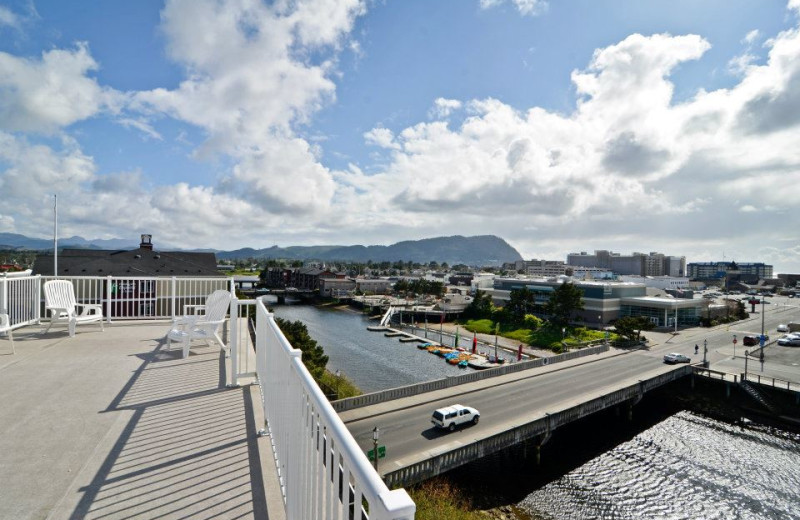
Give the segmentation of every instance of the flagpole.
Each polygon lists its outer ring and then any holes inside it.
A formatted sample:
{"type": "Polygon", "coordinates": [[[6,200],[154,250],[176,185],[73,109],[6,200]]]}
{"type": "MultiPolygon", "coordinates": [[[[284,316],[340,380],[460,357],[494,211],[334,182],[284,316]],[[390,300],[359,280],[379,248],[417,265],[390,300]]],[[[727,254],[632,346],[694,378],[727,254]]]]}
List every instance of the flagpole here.
{"type": "Polygon", "coordinates": [[[58,217],[57,210],[57,194],[54,194],[54,272],[54,276],[57,277],[57,254],[58,256],[57,250],[58,246],[57,235],[57,221],[58,223],[57,215],[58,217]]]}
{"type": "Polygon", "coordinates": [[[498,341],[499,327],[499,323],[497,323],[495,329],[495,362],[499,361],[498,360],[498,341]]]}

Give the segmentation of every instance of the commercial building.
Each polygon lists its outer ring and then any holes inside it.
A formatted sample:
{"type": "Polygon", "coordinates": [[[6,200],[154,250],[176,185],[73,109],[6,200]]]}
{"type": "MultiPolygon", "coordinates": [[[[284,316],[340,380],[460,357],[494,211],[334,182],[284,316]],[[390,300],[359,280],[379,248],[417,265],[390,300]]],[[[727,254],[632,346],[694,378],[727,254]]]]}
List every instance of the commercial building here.
{"type": "MultiPolygon", "coordinates": [[[[656,298],[646,296],[646,286],[642,283],[610,281],[574,281],[575,286],[583,293],[584,309],[576,312],[572,319],[578,323],[584,323],[591,326],[601,326],[622,316],[648,316],[657,327],[674,327],[676,319],[679,327],[696,325],[699,321],[704,302],[698,299],[656,298]]],[[[495,304],[502,306],[509,300],[511,291],[526,288],[534,294],[534,303],[542,310],[552,294],[559,285],[569,281],[565,276],[559,279],[495,278],[493,290],[489,291],[495,304]]]]}
{"type": "Polygon", "coordinates": [[[537,277],[553,277],[567,274],[567,270],[568,266],[562,261],[554,260],[542,260],[534,259],[532,260],[519,260],[515,262],[515,269],[518,273],[521,271],[528,276],[537,277]]]}
{"type": "Polygon", "coordinates": [[[635,252],[631,255],[624,255],[606,250],[596,250],[592,256],[586,252],[576,253],[570,253],[567,257],[567,263],[571,266],[593,267],[609,269],[615,273],[622,275],[655,276],[684,276],[686,272],[686,264],[685,257],[669,256],[662,253],[654,252],[647,254],[635,252]]]}
{"type": "Polygon", "coordinates": [[[356,279],[355,282],[357,290],[364,294],[385,294],[389,293],[393,284],[389,279],[356,279]]]}
{"type": "Polygon", "coordinates": [[[644,284],[647,287],[665,290],[680,290],[689,289],[689,277],[683,277],[659,276],[658,277],[650,276],[644,277],[640,276],[625,275],[620,277],[621,281],[644,284]]]}
{"type": "Polygon", "coordinates": [[[742,263],[722,261],[716,262],[695,262],[687,264],[687,273],[688,277],[694,280],[720,280],[727,277],[734,276],[739,277],[742,281],[764,279],[773,277],[773,266],[762,263],[742,263]]]}

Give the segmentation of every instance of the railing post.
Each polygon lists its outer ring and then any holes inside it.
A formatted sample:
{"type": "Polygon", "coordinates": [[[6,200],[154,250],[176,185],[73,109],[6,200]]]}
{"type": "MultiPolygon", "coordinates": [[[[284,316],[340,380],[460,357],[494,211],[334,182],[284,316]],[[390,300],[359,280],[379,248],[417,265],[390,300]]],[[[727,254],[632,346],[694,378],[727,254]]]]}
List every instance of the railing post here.
{"type": "MultiPolygon", "coordinates": [[[[0,313],[6,313],[10,314],[7,309],[8,293],[8,283],[7,274],[3,272],[2,277],[2,287],[0,287],[0,313]]],[[[9,326],[11,323],[9,320],[9,326]]]]}
{"type": "Polygon", "coordinates": [[[109,275],[106,280],[106,309],[105,314],[107,323],[111,323],[111,310],[112,306],[111,301],[113,280],[111,275],[109,275]]]}
{"type": "Polygon", "coordinates": [[[36,289],[35,293],[33,297],[35,306],[35,316],[37,325],[41,323],[42,291],[42,279],[41,275],[36,275],[36,289]]]}
{"type": "Polygon", "coordinates": [[[177,285],[175,275],[171,279],[171,291],[170,289],[171,297],[171,317],[172,319],[176,318],[176,285],[177,285]]]}
{"type": "Polygon", "coordinates": [[[229,347],[231,363],[231,382],[227,385],[229,388],[238,387],[239,362],[238,358],[239,348],[238,320],[239,310],[239,300],[235,297],[231,299],[229,324],[230,332],[230,345],[229,347]]]}

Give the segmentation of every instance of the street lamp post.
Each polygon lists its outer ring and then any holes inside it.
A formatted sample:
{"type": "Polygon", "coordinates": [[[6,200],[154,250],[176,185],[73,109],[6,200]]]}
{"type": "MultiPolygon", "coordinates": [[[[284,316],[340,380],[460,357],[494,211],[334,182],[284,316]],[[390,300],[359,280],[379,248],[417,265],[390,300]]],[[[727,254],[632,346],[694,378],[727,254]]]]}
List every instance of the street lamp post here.
{"type": "Polygon", "coordinates": [[[747,380],[748,364],[749,351],[747,350],[745,350],[745,369],[744,380],[747,380]]]}
{"type": "Polygon", "coordinates": [[[760,349],[760,358],[762,365],[763,369],[764,351],[764,346],[766,342],[765,339],[765,327],[764,323],[765,315],[765,300],[763,294],[761,298],[761,303],[762,307],[761,314],[762,322],[761,326],[760,349]]]}
{"type": "Polygon", "coordinates": [[[373,430],[373,454],[374,468],[377,473],[378,471],[378,447],[379,433],[379,429],[376,425],[373,430]]]}
{"type": "Polygon", "coordinates": [[[704,339],[704,349],[703,366],[704,368],[708,368],[707,355],[707,339],[704,339]]]}

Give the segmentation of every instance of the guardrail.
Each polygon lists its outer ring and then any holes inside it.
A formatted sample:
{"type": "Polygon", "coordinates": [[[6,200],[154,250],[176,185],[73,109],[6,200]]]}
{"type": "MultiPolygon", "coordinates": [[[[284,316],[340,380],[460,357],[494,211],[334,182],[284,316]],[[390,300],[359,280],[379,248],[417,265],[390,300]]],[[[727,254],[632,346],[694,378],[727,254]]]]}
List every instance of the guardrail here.
{"type": "Polygon", "coordinates": [[[744,381],[754,382],[766,386],[770,386],[779,389],[793,391],[800,391],[800,385],[796,383],[785,380],[779,378],[763,376],[759,374],[746,373],[748,374],[741,374],[741,380],[744,381]]]}
{"type": "Polygon", "coordinates": [[[267,424],[264,433],[270,437],[281,486],[287,518],[293,520],[320,518],[387,520],[412,520],[417,508],[404,489],[389,490],[343,423],[302,362],[301,351],[291,346],[262,302],[258,300],[256,304],[256,360],[258,380],[261,386],[261,400],[267,424]]]}
{"type": "Polygon", "coordinates": [[[28,325],[38,323],[40,319],[40,308],[41,280],[39,276],[19,276],[4,274],[0,276],[0,313],[9,315],[12,330],[28,325]]]}
{"type": "Polygon", "coordinates": [[[549,435],[556,428],[615,405],[629,401],[638,401],[648,391],[681,378],[691,373],[691,367],[683,366],[648,380],[644,380],[564,409],[545,413],[538,419],[510,428],[503,432],[459,447],[384,475],[385,482],[389,485],[408,485],[428,479],[469,462],[536,437],[549,435]]]}
{"type": "Polygon", "coordinates": [[[190,313],[198,306],[202,305],[209,294],[218,289],[233,290],[233,279],[225,277],[194,278],[172,277],[120,277],[116,276],[98,277],[88,276],[58,277],[35,275],[22,276],[0,275],[0,312],[9,314],[13,329],[38,322],[46,317],[41,287],[46,281],[57,279],[70,281],[73,285],[77,302],[83,304],[97,304],[102,306],[105,319],[110,322],[114,319],[169,319],[190,313]]]}
{"type": "Polygon", "coordinates": [[[608,345],[602,345],[573,351],[547,358],[542,358],[505,365],[501,367],[487,369],[457,376],[443,378],[427,382],[404,386],[340,400],[332,403],[335,410],[340,413],[349,410],[379,403],[443,389],[517,372],[590,355],[602,353],[609,350],[608,345]]]}
{"type": "Polygon", "coordinates": [[[233,278],[221,277],[196,278],[192,277],[124,277],[115,276],[99,277],[63,277],[42,276],[42,283],[53,279],[68,280],[74,284],[76,300],[81,303],[102,305],[104,316],[108,322],[117,319],[133,320],[142,319],[168,319],[187,314],[191,314],[195,307],[202,305],[209,294],[218,289],[234,291],[233,278]]]}
{"type": "Polygon", "coordinates": [[[246,377],[256,377],[255,347],[254,342],[255,334],[253,317],[255,317],[257,300],[241,300],[234,297],[231,302],[229,324],[229,343],[231,362],[231,375],[230,386],[239,386],[239,378],[246,377]]]}

